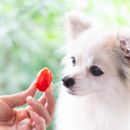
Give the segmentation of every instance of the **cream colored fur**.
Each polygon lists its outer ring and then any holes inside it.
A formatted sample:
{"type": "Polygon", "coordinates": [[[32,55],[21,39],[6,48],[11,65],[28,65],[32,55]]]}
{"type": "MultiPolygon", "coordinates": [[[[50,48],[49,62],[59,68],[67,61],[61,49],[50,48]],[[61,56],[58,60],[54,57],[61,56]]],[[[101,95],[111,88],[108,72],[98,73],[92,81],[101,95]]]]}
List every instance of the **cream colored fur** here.
{"type": "Polygon", "coordinates": [[[57,114],[56,123],[56,130],[130,130],[130,82],[129,77],[130,79],[130,61],[129,57],[126,58],[120,47],[121,41],[120,43],[120,38],[123,38],[125,40],[130,38],[130,29],[118,30],[120,29],[113,29],[101,27],[95,27],[91,26],[91,23],[88,23],[82,20],[82,18],[76,17],[69,18],[69,24],[71,37],[68,45],[67,46],[67,50],[66,55],[64,60],[65,68],[63,72],[64,76],[68,75],[74,78],[76,82],[71,90],[67,89],[63,86],[60,87],[59,94],[59,98],[57,103],[56,116],[57,114]],[[95,65],[102,69],[104,73],[102,76],[98,77],[93,76],[90,72],[90,66],[95,65]],[[70,57],[75,55],[77,64],[73,67],[72,65],[70,57]],[[71,95],[69,92],[70,90],[72,93],[71,95]]]}

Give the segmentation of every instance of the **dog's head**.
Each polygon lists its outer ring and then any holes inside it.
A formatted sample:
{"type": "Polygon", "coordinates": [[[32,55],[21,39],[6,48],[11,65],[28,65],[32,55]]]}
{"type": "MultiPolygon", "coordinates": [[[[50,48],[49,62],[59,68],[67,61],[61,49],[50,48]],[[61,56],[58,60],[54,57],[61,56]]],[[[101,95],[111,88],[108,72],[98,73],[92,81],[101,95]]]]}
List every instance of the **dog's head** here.
{"type": "Polygon", "coordinates": [[[112,93],[117,93],[123,90],[129,89],[128,88],[130,74],[129,76],[130,69],[129,71],[130,65],[130,31],[123,29],[125,30],[120,30],[101,27],[95,27],[89,22],[84,19],[85,18],[73,16],[69,16],[69,22],[68,27],[69,25],[70,40],[68,45],[67,46],[67,52],[64,60],[65,65],[63,83],[67,90],[70,94],[82,96],[85,95],[92,93],[96,93],[100,94],[106,92],[107,94],[112,93]]]}

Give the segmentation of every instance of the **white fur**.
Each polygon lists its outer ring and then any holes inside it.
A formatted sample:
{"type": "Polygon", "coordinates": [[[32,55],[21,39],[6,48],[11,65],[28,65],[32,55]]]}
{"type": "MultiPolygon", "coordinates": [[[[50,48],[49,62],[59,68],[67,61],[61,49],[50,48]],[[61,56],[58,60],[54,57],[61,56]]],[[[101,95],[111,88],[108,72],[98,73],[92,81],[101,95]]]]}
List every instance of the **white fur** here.
{"type": "MultiPolygon", "coordinates": [[[[67,55],[65,59],[65,65],[64,76],[68,75],[71,77],[75,78],[76,82],[73,88],[74,95],[69,94],[67,89],[63,86],[61,86],[60,91],[59,98],[57,104],[57,109],[56,113],[57,117],[56,122],[56,130],[130,130],[130,95],[129,86],[125,86],[125,85],[120,79],[114,67],[114,61],[109,58],[109,54],[104,51],[102,47],[103,46],[110,43],[110,47],[112,46],[111,43],[116,42],[116,33],[107,29],[102,29],[92,28],[94,29],[89,29],[80,33],[79,36],[71,41],[69,42],[71,43],[68,48],[67,55]],[[104,72],[104,75],[100,77],[95,77],[90,74],[89,69],[92,64],[99,66],[104,72]],[[76,56],[77,64],[74,68],[69,61],[71,56],[76,56]],[[95,64],[94,59],[99,57],[99,59],[95,64]]],[[[108,49],[109,51],[109,46],[108,49]]]]}
{"type": "Polygon", "coordinates": [[[83,97],[78,97],[68,94],[63,87],[60,93],[60,97],[58,101],[58,107],[57,112],[58,116],[56,121],[57,125],[56,130],[129,130],[130,128],[130,122],[128,114],[129,114],[129,107],[124,108],[126,107],[123,106],[127,106],[126,100],[127,100],[125,95],[123,94],[122,93],[122,97],[119,97],[113,92],[109,95],[107,92],[102,95],[100,95],[100,97],[95,94],[90,95],[83,97]],[[122,98],[124,99],[118,99],[123,101],[117,103],[116,100],[119,100],[116,98],[122,98]]]}

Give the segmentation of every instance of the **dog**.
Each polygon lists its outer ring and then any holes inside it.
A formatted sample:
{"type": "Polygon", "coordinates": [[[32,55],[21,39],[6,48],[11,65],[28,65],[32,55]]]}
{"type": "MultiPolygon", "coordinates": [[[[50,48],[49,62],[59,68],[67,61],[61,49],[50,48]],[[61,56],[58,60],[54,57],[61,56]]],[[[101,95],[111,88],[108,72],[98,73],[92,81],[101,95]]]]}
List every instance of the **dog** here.
{"type": "Polygon", "coordinates": [[[68,18],[68,31],[69,37],[68,43],[66,47],[66,53],[63,62],[65,66],[63,72],[64,77],[63,80],[63,84],[59,91],[59,97],[57,102],[56,115],[56,130],[130,130],[130,28],[115,28],[105,27],[94,25],[89,21],[83,17],[79,16],[70,15],[68,18]]]}

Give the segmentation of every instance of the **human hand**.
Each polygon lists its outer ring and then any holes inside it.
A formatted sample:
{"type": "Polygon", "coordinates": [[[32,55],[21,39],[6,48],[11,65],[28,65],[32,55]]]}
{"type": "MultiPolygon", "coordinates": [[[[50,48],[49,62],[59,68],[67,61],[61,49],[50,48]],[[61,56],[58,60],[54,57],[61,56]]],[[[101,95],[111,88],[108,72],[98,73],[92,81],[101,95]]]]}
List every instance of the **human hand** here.
{"type": "Polygon", "coordinates": [[[26,108],[31,118],[35,123],[31,123],[34,124],[34,128],[35,127],[36,127],[35,125],[37,124],[39,124],[39,128],[40,127],[40,123],[44,122],[46,125],[46,127],[49,126],[49,125],[51,122],[52,121],[55,107],[55,100],[53,94],[52,88],[51,86],[46,90],[45,95],[41,96],[39,100],[37,101],[31,96],[27,97],[27,102],[29,106],[29,107],[26,108]]]}
{"type": "Polygon", "coordinates": [[[41,96],[41,97],[38,101],[34,100],[36,102],[33,102],[31,98],[33,97],[35,94],[36,90],[35,83],[34,83],[25,91],[14,95],[8,96],[1,96],[0,99],[0,130],[46,130],[46,125],[47,127],[50,123],[52,119],[54,110],[54,98],[52,93],[52,89],[50,87],[45,93],[45,95],[41,96]],[[26,103],[26,98],[31,107],[28,107],[24,109],[14,109],[14,107],[19,106],[20,106],[26,103]],[[33,107],[33,103],[34,104],[37,103],[38,105],[38,107],[33,107]],[[40,112],[41,111],[41,107],[44,111],[40,112]],[[28,97],[29,95],[32,96],[30,99],[30,97],[28,97]],[[40,104],[40,108],[39,106],[40,104]],[[43,114],[40,114],[41,113],[43,114]]]}
{"type": "Polygon", "coordinates": [[[21,110],[19,109],[14,109],[15,107],[20,106],[26,103],[26,99],[28,95],[34,96],[36,91],[35,82],[27,89],[27,90],[10,96],[1,96],[0,99],[0,128],[3,130],[8,130],[6,129],[13,130],[21,130],[23,127],[24,129],[25,130],[29,130],[25,128],[30,126],[29,125],[25,125],[25,124],[29,124],[31,120],[28,118],[28,114],[26,110],[22,109],[21,110]],[[24,122],[24,123],[21,122],[25,121],[24,122]],[[20,124],[20,128],[19,127],[20,124]]]}

